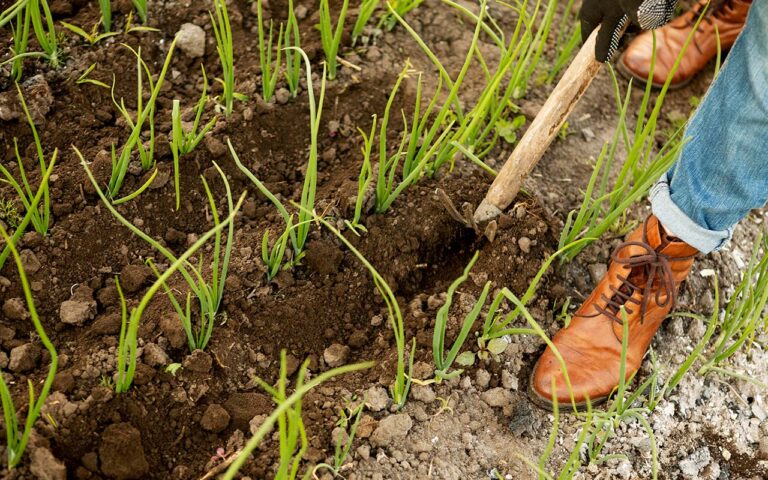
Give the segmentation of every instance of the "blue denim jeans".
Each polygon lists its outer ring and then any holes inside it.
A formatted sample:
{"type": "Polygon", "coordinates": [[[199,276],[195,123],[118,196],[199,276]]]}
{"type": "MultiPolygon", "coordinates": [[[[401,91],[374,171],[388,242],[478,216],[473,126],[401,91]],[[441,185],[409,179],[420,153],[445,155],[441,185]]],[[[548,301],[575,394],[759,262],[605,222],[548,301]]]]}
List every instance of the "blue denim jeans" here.
{"type": "Polygon", "coordinates": [[[665,228],[704,254],[719,249],[730,239],[734,226],[753,209],[763,207],[768,201],[768,0],[753,0],[746,26],[732,48],[720,72],[689,123],[685,135],[690,140],[684,147],[679,160],[651,190],[652,210],[665,228]]]}

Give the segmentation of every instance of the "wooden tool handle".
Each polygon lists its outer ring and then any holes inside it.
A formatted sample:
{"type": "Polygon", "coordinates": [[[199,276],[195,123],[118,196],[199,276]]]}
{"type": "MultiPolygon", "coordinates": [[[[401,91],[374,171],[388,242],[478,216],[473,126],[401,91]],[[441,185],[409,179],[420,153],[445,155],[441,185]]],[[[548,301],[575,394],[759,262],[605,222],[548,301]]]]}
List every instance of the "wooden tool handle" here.
{"type": "Polygon", "coordinates": [[[542,157],[570,114],[597,74],[602,64],[596,60],[594,55],[596,39],[598,29],[595,29],[586,41],[543,106],[498,174],[482,202],[475,212],[474,218],[477,223],[497,217],[513,201],[520,189],[524,178],[542,157]]]}

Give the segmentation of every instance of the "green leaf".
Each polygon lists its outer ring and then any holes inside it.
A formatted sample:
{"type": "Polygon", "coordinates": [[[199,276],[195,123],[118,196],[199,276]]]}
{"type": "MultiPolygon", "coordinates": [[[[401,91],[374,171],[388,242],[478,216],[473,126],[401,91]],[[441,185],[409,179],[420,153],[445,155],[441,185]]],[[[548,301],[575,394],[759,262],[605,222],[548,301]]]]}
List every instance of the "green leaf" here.
{"type": "Polygon", "coordinates": [[[502,118],[499,119],[496,124],[496,129],[499,135],[507,141],[508,143],[513,144],[517,141],[517,131],[525,124],[526,120],[525,115],[518,115],[510,121],[502,118]]]}
{"type": "Polygon", "coordinates": [[[488,351],[493,354],[496,355],[502,354],[510,342],[502,337],[499,338],[495,338],[489,341],[488,346],[488,351]]]}
{"type": "Polygon", "coordinates": [[[456,359],[456,363],[460,365],[468,367],[473,365],[475,361],[475,353],[471,351],[465,351],[459,355],[456,359]]]}
{"type": "Polygon", "coordinates": [[[182,366],[180,363],[174,363],[170,364],[165,368],[165,372],[169,373],[174,376],[175,376],[177,372],[182,366]]]}

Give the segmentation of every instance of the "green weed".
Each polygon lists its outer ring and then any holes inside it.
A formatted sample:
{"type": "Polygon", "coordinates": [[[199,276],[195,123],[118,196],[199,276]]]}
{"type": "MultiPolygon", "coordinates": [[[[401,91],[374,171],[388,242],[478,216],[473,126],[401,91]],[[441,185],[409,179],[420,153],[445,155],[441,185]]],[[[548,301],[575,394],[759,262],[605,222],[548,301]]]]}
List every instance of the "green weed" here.
{"type": "Polygon", "coordinates": [[[366,197],[373,175],[371,161],[371,157],[375,133],[377,124],[377,116],[373,115],[372,125],[370,133],[366,135],[364,131],[357,128],[363,139],[363,144],[361,151],[363,158],[363,164],[358,179],[358,190],[355,203],[354,215],[352,221],[345,221],[345,223],[355,234],[359,235],[358,230],[367,231],[366,227],[360,224],[360,221],[366,197]]]}

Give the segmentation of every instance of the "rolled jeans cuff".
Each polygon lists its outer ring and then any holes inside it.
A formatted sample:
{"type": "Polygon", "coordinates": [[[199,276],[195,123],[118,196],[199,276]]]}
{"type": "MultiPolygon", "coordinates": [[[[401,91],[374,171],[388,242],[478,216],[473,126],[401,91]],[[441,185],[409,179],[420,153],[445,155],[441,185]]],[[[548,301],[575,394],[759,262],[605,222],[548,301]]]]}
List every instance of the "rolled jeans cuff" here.
{"type": "Polygon", "coordinates": [[[668,174],[666,172],[650,191],[650,199],[653,213],[666,229],[685,242],[705,254],[719,250],[727,244],[733,233],[733,228],[718,231],[705,228],[695,222],[679,207],[675,204],[671,197],[668,174]]]}

